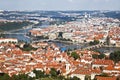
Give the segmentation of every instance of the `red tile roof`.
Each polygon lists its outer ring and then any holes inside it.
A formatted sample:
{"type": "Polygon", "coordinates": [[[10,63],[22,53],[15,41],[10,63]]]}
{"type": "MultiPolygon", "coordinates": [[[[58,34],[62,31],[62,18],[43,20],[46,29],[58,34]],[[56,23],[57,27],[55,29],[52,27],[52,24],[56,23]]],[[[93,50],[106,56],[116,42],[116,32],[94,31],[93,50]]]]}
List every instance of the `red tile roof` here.
{"type": "Polygon", "coordinates": [[[98,59],[95,59],[93,62],[93,64],[98,64],[101,65],[99,64],[104,65],[114,65],[114,62],[111,60],[98,59]]]}
{"type": "Polygon", "coordinates": [[[116,77],[105,77],[97,76],[96,79],[99,80],[116,80],[116,77]]]}

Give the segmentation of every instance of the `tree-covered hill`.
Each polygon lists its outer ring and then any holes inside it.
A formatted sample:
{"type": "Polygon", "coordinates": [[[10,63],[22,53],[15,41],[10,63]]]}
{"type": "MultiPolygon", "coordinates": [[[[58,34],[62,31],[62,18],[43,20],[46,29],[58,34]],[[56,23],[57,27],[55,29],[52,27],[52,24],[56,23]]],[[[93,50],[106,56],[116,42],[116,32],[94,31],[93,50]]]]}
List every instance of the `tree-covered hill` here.
{"type": "Polygon", "coordinates": [[[21,27],[27,26],[31,24],[33,24],[27,21],[22,21],[24,22],[0,22],[0,31],[7,31],[23,28],[21,27]]]}
{"type": "Polygon", "coordinates": [[[116,18],[120,20],[120,12],[110,11],[112,12],[107,12],[103,14],[107,17],[109,17],[116,18]]]}

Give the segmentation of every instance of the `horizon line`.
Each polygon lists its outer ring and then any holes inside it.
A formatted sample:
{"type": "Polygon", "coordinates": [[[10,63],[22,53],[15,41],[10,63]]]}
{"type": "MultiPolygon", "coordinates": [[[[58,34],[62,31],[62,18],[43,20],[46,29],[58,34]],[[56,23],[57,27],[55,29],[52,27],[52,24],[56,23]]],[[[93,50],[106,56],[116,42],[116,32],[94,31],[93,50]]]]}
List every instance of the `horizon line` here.
{"type": "Polygon", "coordinates": [[[37,10],[39,9],[33,10],[1,10],[0,8],[0,11],[120,11],[120,10],[98,10],[100,9],[96,10],[98,9],[92,10],[86,10],[88,9],[84,10],[41,10],[43,9],[37,10]]]}

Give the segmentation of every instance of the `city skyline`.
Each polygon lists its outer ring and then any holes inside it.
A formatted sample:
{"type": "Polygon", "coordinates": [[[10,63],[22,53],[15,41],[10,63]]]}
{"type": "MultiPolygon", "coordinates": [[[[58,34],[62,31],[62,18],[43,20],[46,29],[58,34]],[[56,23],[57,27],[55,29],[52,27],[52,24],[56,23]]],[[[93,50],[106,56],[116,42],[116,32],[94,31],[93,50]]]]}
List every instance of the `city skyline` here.
{"type": "Polygon", "coordinates": [[[25,1],[19,0],[0,0],[0,10],[120,10],[120,5],[119,7],[120,0],[35,0],[37,1],[29,0],[23,0],[25,1]]]}

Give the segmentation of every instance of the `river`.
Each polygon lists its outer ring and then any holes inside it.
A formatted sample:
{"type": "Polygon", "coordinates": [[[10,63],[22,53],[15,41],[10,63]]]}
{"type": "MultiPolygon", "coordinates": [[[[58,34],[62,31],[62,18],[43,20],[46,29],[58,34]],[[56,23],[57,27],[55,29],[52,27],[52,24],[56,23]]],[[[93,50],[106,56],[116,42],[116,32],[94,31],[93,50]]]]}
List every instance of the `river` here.
{"type": "MultiPolygon", "coordinates": [[[[25,42],[30,43],[31,39],[27,36],[23,34],[5,34],[5,37],[8,38],[16,38],[20,41],[24,41],[25,42]]],[[[11,32],[14,33],[27,33],[30,29],[31,31],[30,27],[29,29],[17,30],[19,31],[11,32]]]]}
{"type": "MultiPolygon", "coordinates": [[[[30,43],[31,42],[31,38],[30,37],[23,34],[5,34],[5,37],[8,38],[16,38],[20,41],[25,41],[23,42],[30,43]]],[[[22,29],[16,31],[12,31],[12,33],[24,33],[26,34],[30,31],[28,30],[32,30],[32,28],[30,27],[22,29]]],[[[41,26],[36,27],[38,28],[42,28],[50,26],[48,25],[43,25],[41,26]]]]}
{"type": "Polygon", "coordinates": [[[99,48],[96,48],[91,50],[96,50],[101,52],[102,53],[110,53],[116,51],[120,51],[120,47],[103,47],[99,48]]]}
{"type": "MultiPolygon", "coordinates": [[[[68,50],[69,49],[74,50],[75,49],[79,49],[83,48],[87,46],[86,44],[68,44],[60,42],[51,42],[54,43],[61,48],[66,48],[68,50]]],[[[17,38],[19,41],[23,41],[29,43],[31,42],[31,38],[23,34],[6,34],[5,37],[8,38],[17,38]]],[[[120,50],[120,48],[110,47],[112,48],[107,47],[104,47],[95,49],[92,50],[97,50],[101,52],[102,53],[108,52],[112,52],[115,51],[120,50]]],[[[32,28],[31,27],[26,29],[25,29],[12,32],[13,33],[28,33],[30,29],[31,31],[32,28]]],[[[48,25],[41,25],[43,26],[39,26],[39,28],[42,28],[50,26],[48,25]]],[[[38,27],[37,26],[37,28],[38,28],[38,27]]]]}

